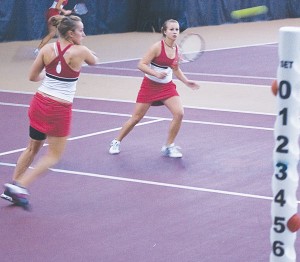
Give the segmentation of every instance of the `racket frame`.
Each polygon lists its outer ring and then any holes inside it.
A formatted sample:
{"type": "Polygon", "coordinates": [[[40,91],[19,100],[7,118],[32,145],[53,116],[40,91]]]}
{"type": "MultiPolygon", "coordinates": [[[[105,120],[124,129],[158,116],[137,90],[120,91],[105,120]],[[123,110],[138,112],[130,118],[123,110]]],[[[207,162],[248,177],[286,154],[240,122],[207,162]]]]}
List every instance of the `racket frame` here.
{"type": "Polygon", "coordinates": [[[198,33],[188,33],[182,38],[178,45],[180,53],[180,63],[184,63],[191,62],[198,60],[203,54],[205,50],[205,41],[203,37],[198,33]],[[190,58],[183,53],[180,51],[182,51],[182,47],[187,40],[191,37],[193,37],[196,36],[199,40],[201,45],[200,46],[199,50],[196,53],[195,51],[196,55],[192,58],[190,58]]]}
{"type": "Polygon", "coordinates": [[[75,4],[75,6],[73,8],[73,13],[77,15],[85,15],[88,11],[87,7],[86,7],[85,3],[80,2],[80,3],[75,4]],[[79,7],[79,11],[78,9],[79,7]]]}

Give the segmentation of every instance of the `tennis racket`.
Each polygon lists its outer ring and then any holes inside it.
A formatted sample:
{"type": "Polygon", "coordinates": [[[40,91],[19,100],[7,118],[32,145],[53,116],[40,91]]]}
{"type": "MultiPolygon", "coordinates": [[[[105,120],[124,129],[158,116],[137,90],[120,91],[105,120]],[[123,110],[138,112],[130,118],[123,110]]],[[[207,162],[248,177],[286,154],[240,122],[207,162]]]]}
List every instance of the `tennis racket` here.
{"type": "Polygon", "coordinates": [[[77,3],[74,7],[72,11],[72,13],[73,13],[77,15],[85,15],[88,11],[87,7],[86,7],[85,3],[77,3]]]}
{"type": "Polygon", "coordinates": [[[201,57],[204,52],[205,48],[205,42],[203,38],[200,34],[194,33],[190,33],[186,35],[185,35],[183,39],[180,42],[178,46],[179,46],[179,51],[180,63],[184,63],[191,62],[195,61],[201,57]]]}

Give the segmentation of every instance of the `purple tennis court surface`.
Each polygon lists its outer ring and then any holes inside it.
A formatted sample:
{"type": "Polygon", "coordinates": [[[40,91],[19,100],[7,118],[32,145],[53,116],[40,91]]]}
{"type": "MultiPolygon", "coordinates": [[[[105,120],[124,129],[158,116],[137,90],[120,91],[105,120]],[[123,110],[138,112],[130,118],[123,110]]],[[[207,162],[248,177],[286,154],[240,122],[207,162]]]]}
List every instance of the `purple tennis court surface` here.
{"type": "MultiPolygon", "coordinates": [[[[181,68],[190,79],[201,81],[226,82],[259,85],[270,85],[271,80],[275,78],[276,76],[278,62],[277,45],[273,44],[266,45],[262,45],[210,51],[205,52],[200,59],[192,63],[188,63],[182,64],[181,68]]],[[[83,72],[94,74],[129,76],[131,77],[142,76],[142,73],[137,68],[138,59],[135,60],[109,63],[103,63],[96,66],[84,68],[83,72]]]]}
{"type": "MultiPolygon", "coordinates": [[[[120,154],[115,156],[108,155],[109,143],[117,134],[123,122],[127,120],[133,109],[133,103],[77,98],[74,103],[72,131],[63,160],[30,187],[33,212],[27,212],[4,201],[0,203],[1,232],[3,240],[0,245],[2,261],[87,261],[120,262],[126,261],[189,262],[268,261],[271,250],[270,241],[271,213],[271,180],[273,172],[272,154],[274,142],[273,131],[275,116],[241,112],[234,112],[205,109],[186,108],[183,125],[176,141],[182,147],[183,159],[171,159],[161,156],[160,149],[164,142],[171,116],[165,107],[152,107],[144,119],[122,142],[120,154]]],[[[6,92],[0,92],[0,115],[2,121],[0,163],[0,184],[9,181],[17,158],[26,145],[28,132],[27,109],[32,95],[6,92]]]]}

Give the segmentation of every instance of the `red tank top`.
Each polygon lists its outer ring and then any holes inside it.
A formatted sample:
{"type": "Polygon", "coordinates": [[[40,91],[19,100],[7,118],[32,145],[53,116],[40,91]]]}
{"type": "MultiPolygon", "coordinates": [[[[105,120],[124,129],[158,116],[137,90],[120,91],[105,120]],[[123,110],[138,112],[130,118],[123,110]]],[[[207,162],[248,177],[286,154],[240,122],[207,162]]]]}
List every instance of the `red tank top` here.
{"type": "Polygon", "coordinates": [[[167,66],[172,68],[173,67],[178,65],[178,48],[176,44],[176,54],[174,59],[171,59],[167,57],[165,50],[164,42],[165,41],[161,40],[161,52],[159,56],[155,58],[152,62],[160,66],[167,66]]]}
{"type": "Polygon", "coordinates": [[[80,71],[76,71],[71,68],[70,67],[66,62],[63,56],[66,51],[73,45],[71,44],[67,45],[64,50],[61,50],[60,44],[58,40],[56,43],[58,54],[59,55],[55,58],[45,67],[46,73],[59,77],[68,78],[78,78],[80,71]]]}

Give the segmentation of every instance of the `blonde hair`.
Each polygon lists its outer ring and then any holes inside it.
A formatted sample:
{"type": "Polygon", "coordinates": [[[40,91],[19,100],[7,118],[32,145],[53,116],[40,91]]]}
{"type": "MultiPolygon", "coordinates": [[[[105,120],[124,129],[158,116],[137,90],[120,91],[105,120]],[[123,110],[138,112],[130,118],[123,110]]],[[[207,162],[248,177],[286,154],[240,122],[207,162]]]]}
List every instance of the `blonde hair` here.
{"type": "Polygon", "coordinates": [[[68,34],[67,36],[68,31],[73,31],[76,29],[77,25],[77,23],[82,21],[80,17],[71,15],[72,16],[55,16],[51,18],[51,24],[56,27],[57,27],[59,33],[61,37],[66,38],[64,39],[68,38],[68,34]]]}
{"type": "Polygon", "coordinates": [[[179,24],[177,20],[173,19],[168,19],[170,20],[166,20],[163,24],[161,28],[161,32],[163,35],[164,38],[166,36],[165,31],[167,30],[169,22],[170,23],[177,23],[179,24]]]}

